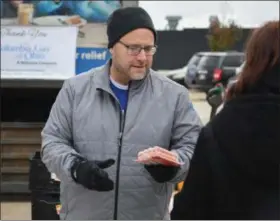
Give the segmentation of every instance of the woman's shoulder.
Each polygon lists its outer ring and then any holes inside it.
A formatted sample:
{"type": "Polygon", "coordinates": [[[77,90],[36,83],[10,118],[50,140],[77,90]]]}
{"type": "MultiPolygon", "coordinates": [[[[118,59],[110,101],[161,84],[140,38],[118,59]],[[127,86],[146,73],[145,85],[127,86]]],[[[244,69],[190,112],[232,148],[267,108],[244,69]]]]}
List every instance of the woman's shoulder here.
{"type": "Polygon", "coordinates": [[[198,139],[197,143],[196,148],[199,149],[204,152],[207,153],[209,149],[213,149],[213,145],[216,145],[216,142],[213,134],[213,130],[212,121],[210,121],[202,128],[200,133],[198,139]]]}

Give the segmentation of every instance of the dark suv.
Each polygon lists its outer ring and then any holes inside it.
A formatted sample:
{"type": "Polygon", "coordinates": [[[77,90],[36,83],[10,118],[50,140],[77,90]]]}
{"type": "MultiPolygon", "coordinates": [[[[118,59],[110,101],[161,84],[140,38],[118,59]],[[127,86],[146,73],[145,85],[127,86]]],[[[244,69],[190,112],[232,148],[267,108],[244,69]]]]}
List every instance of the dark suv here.
{"type": "Polygon", "coordinates": [[[202,90],[206,92],[216,84],[221,82],[225,86],[227,85],[229,78],[233,77],[236,72],[236,68],[240,67],[244,60],[244,53],[233,51],[228,52],[201,52],[195,53],[191,59],[193,59],[198,62],[196,65],[188,69],[187,73],[185,77],[185,83],[188,88],[196,88],[202,90]]]}

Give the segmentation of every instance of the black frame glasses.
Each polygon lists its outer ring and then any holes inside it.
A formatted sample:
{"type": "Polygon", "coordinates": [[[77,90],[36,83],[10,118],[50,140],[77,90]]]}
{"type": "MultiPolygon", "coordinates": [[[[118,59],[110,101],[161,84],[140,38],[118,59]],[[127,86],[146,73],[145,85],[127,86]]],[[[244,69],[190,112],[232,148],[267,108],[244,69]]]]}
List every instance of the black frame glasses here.
{"type": "Polygon", "coordinates": [[[134,45],[130,45],[126,44],[121,41],[118,42],[123,45],[123,46],[127,48],[127,51],[129,55],[131,55],[135,56],[139,55],[142,50],[144,50],[145,54],[145,55],[150,56],[155,54],[157,49],[157,46],[156,45],[148,46],[134,45]]]}

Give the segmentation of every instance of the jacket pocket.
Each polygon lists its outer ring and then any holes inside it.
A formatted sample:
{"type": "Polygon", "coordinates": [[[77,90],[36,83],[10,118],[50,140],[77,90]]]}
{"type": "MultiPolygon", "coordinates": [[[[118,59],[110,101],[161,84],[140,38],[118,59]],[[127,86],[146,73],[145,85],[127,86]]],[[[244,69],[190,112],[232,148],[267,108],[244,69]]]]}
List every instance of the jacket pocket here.
{"type": "Polygon", "coordinates": [[[160,183],[159,183],[156,181],[154,179],[150,174],[145,168],[142,168],[143,172],[147,178],[152,184],[154,192],[157,196],[161,199],[159,205],[159,209],[161,212],[161,219],[164,220],[168,217],[170,219],[169,213],[169,209],[170,199],[172,197],[173,187],[174,189],[173,184],[167,183],[168,182],[160,183]]]}
{"type": "Polygon", "coordinates": [[[141,170],[145,177],[151,184],[153,188],[156,195],[163,196],[166,194],[167,194],[167,184],[165,183],[161,183],[157,182],[147,170],[143,167],[142,169],[141,167],[141,170]]]}

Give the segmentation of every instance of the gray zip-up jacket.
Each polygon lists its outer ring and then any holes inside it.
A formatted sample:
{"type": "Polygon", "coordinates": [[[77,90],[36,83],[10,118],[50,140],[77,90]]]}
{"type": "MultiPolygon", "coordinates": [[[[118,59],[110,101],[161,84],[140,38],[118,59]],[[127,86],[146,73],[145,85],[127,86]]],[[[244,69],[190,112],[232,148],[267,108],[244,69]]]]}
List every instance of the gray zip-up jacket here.
{"type": "Polygon", "coordinates": [[[117,219],[129,220],[152,220],[169,219],[168,207],[174,184],[184,180],[188,170],[195,146],[202,124],[190,101],[186,88],[151,70],[145,79],[130,83],[128,103],[126,114],[122,115],[119,103],[112,91],[109,84],[109,64],[66,80],[56,99],[42,133],[42,159],[49,171],[55,173],[61,181],[60,199],[62,204],[60,219],[76,220],[99,219],[113,219],[116,201],[118,206],[117,219]],[[117,162],[106,170],[113,181],[117,181],[115,177],[119,176],[119,181],[114,190],[107,192],[99,192],[87,189],[73,181],[70,174],[70,168],[76,154],[91,160],[104,160],[113,157],[117,162]],[[183,164],[174,179],[166,183],[157,183],[145,169],[143,165],[135,162],[138,152],[152,146],[158,146],[170,149],[178,153],[180,160],[183,164]],[[124,122],[123,134],[121,127],[122,122],[124,122]],[[122,141],[120,146],[120,136],[122,141]]]}

